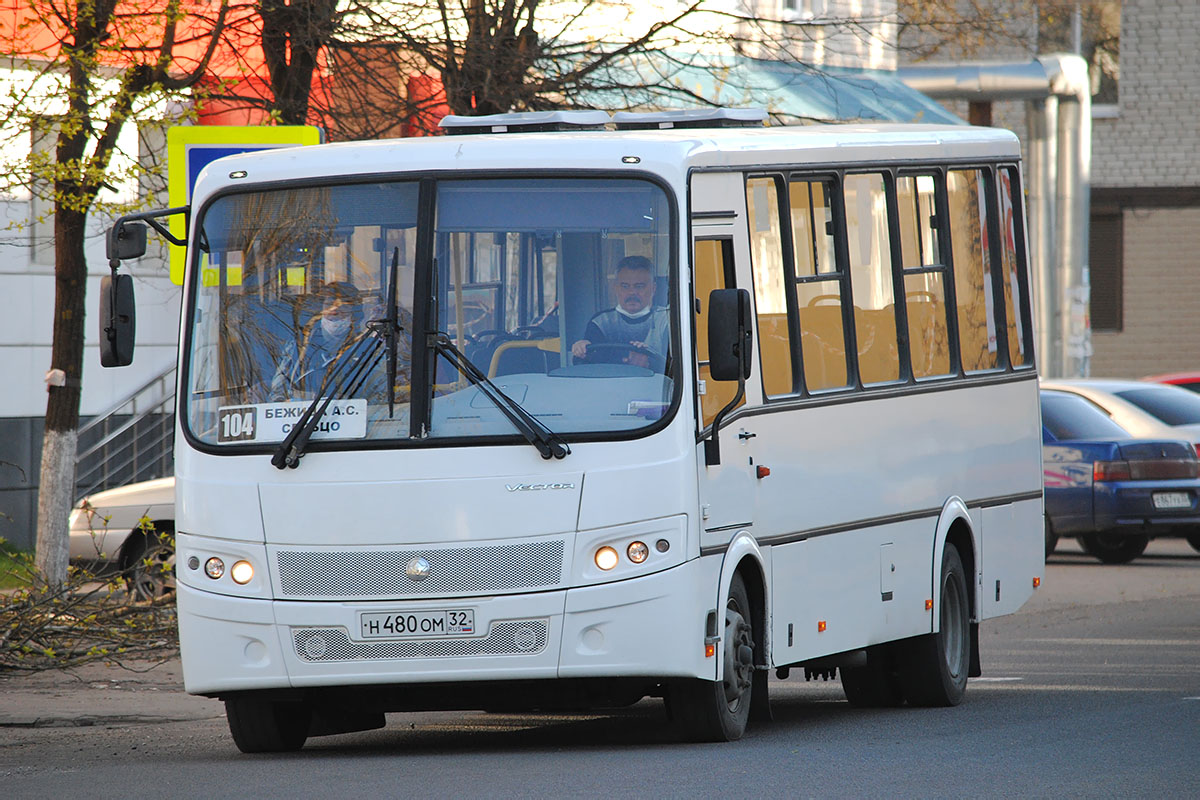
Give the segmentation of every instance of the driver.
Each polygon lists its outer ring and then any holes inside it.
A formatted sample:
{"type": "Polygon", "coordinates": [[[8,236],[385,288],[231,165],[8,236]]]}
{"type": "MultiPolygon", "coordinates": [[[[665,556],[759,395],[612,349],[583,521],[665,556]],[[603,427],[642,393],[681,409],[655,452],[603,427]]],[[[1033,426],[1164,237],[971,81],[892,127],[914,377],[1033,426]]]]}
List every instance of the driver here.
{"type": "Polygon", "coordinates": [[[606,343],[627,345],[633,348],[620,360],[633,366],[649,367],[651,353],[663,359],[667,355],[669,342],[669,316],[667,310],[652,304],[657,285],[652,262],[644,256],[626,256],[618,263],[613,287],[617,301],[615,307],[596,313],[588,323],[582,338],[571,346],[574,358],[587,360],[589,345],[606,343]]]}

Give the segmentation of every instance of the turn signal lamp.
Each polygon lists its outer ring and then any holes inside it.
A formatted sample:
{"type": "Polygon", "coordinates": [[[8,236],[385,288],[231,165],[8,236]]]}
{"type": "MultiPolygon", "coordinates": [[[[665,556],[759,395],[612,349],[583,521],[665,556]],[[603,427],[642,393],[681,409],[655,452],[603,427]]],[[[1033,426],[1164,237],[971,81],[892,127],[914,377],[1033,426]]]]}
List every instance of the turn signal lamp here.
{"type": "Polygon", "coordinates": [[[250,582],[254,575],[254,569],[250,562],[244,560],[240,560],[234,563],[230,571],[230,575],[233,581],[240,585],[244,585],[250,582]]]}
{"type": "Polygon", "coordinates": [[[221,578],[224,574],[225,570],[225,566],[223,562],[220,558],[214,556],[209,558],[205,563],[204,570],[208,577],[215,580],[221,578]]]}
{"type": "Polygon", "coordinates": [[[595,554],[594,559],[597,567],[605,572],[613,569],[617,565],[619,558],[617,551],[613,548],[609,546],[605,546],[598,549],[595,554]]]}
{"type": "Polygon", "coordinates": [[[1034,590],[1040,587],[1041,578],[1036,576],[1032,578],[1032,583],[1034,590]]]}
{"type": "Polygon", "coordinates": [[[818,633],[822,633],[826,631],[827,627],[826,621],[820,620],[817,624],[817,629],[818,633]]]}
{"type": "Polygon", "coordinates": [[[632,563],[639,564],[645,561],[648,556],[649,550],[648,546],[644,543],[640,541],[634,541],[627,547],[627,555],[632,563]]]}

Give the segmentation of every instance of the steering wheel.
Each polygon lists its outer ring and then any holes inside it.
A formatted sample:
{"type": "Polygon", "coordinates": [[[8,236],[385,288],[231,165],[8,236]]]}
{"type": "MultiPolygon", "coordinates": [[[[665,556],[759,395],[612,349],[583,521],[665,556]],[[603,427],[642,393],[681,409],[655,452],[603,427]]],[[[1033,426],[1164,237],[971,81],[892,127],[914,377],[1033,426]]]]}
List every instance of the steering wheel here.
{"type": "Polygon", "coordinates": [[[645,347],[638,347],[628,343],[612,342],[588,343],[586,357],[581,360],[587,363],[621,363],[633,366],[642,366],[658,373],[666,373],[667,358],[645,347]],[[639,363],[645,358],[646,364],[639,363]]]}

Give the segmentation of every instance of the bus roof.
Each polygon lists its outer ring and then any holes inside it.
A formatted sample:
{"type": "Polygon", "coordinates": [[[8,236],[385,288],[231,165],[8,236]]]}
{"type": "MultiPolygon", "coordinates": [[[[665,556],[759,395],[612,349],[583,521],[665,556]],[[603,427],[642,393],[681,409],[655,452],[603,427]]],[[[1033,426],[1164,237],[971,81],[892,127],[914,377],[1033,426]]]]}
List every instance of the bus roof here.
{"type": "Polygon", "coordinates": [[[1008,130],[968,126],[905,124],[856,124],[735,128],[475,134],[350,142],[261,151],[214,160],[205,170],[204,190],[197,186],[197,199],[227,183],[226,171],[242,170],[255,183],[409,172],[520,170],[615,170],[650,171],[671,178],[683,177],[691,169],[751,168],[766,165],[816,167],[823,165],[940,160],[1016,160],[1021,156],[1018,138],[1008,130]]]}

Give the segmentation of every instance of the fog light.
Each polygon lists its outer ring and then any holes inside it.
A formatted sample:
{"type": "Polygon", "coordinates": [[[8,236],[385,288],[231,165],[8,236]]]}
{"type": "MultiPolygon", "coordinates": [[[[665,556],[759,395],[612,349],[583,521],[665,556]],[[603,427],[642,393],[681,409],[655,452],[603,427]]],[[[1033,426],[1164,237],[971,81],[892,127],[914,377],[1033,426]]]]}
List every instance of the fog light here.
{"type": "Polygon", "coordinates": [[[627,547],[627,557],[634,563],[639,564],[645,561],[649,552],[647,545],[640,541],[634,541],[627,547]]]}
{"type": "Polygon", "coordinates": [[[253,566],[247,561],[241,560],[234,563],[230,571],[231,578],[236,583],[240,585],[245,585],[253,578],[254,574],[253,566]]]}
{"type": "Polygon", "coordinates": [[[608,545],[597,550],[595,556],[595,562],[598,568],[604,571],[612,570],[617,564],[619,559],[617,551],[608,545]]]}
{"type": "Polygon", "coordinates": [[[217,557],[211,557],[205,562],[204,571],[211,579],[218,579],[223,576],[225,569],[223,561],[217,557]]]}

